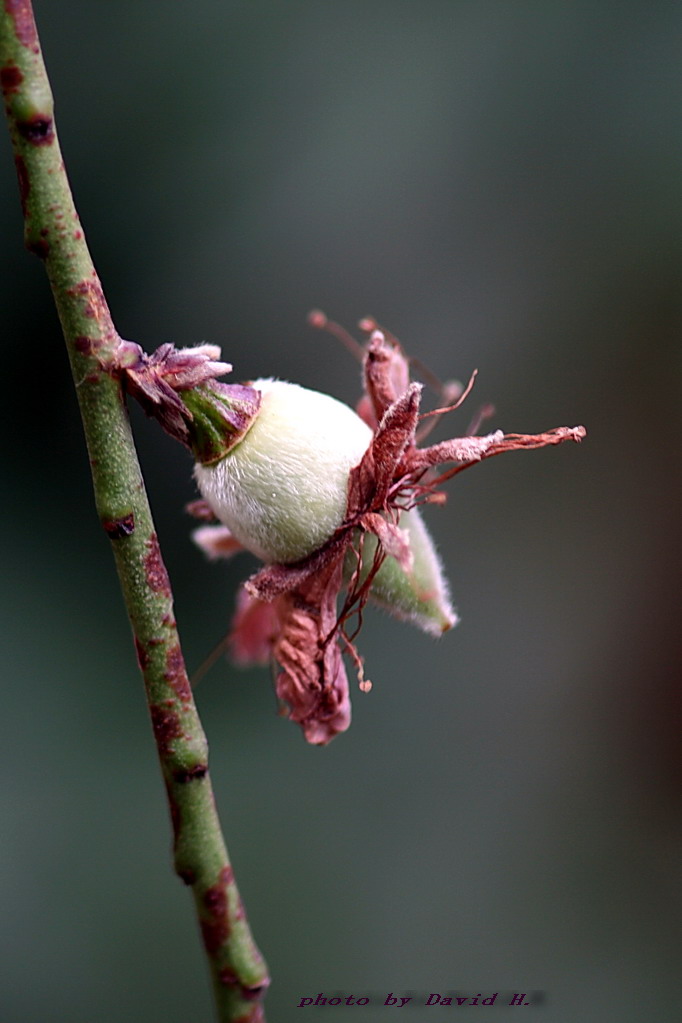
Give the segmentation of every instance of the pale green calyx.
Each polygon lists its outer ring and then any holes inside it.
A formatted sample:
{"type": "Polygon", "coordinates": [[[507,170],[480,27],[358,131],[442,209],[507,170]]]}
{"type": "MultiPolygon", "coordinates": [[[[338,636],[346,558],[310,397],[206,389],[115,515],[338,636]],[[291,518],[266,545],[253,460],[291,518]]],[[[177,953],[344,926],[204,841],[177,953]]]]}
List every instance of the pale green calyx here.
{"type": "MultiPolygon", "coordinates": [[[[412,556],[412,567],[408,573],[393,556],[386,556],[372,582],[371,600],[398,618],[410,622],[432,635],[437,637],[457,624],[458,618],[450,603],[449,588],[436,550],[418,509],[414,507],[400,515],[399,526],[406,532],[412,556]]],[[[378,539],[370,533],[364,536],[361,581],[365,579],[372,565],[378,539]]],[[[356,559],[350,551],[346,556],[345,571],[349,576],[356,564],[356,559]]]]}

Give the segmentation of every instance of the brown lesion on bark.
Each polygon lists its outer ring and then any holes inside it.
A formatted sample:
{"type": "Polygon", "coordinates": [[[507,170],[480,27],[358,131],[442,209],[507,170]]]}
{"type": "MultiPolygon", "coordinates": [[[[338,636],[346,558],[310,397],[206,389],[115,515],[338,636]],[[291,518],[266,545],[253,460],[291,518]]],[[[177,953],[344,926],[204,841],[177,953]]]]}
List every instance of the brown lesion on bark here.
{"type": "Polygon", "coordinates": [[[183,730],[179,715],[171,707],[160,704],[151,704],[150,709],[151,720],[159,754],[163,756],[169,756],[173,754],[172,744],[173,740],[183,737],[183,730]]]}
{"type": "Polygon", "coordinates": [[[96,357],[103,344],[102,339],[85,335],[79,335],[74,338],[73,344],[76,350],[79,354],[89,357],[96,357]]]}
{"type": "Polygon", "coordinates": [[[166,658],[166,670],[164,674],[164,678],[170,685],[180,701],[184,704],[189,704],[192,700],[191,688],[189,682],[181,649],[179,644],[175,644],[168,651],[166,658]]]}
{"type": "Polygon", "coordinates": [[[44,260],[49,256],[50,250],[49,243],[43,238],[32,239],[28,238],[25,246],[27,250],[41,259],[44,260]]]}
{"type": "Polygon", "coordinates": [[[35,114],[32,117],[16,121],[17,129],[22,138],[33,145],[40,146],[51,145],[55,139],[54,123],[52,118],[42,114],[35,114]]]}
{"type": "Polygon", "coordinates": [[[111,540],[118,540],[133,534],[135,527],[135,522],[134,515],[132,512],[120,518],[102,520],[102,524],[105,531],[111,540]]]}
{"type": "Polygon", "coordinates": [[[23,81],[23,76],[19,67],[11,62],[0,69],[0,86],[5,97],[7,97],[18,92],[19,88],[23,81]]]}
{"type": "Polygon", "coordinates": [[[227,889],[229,885],[233,883],[233,873],[231,867],[225,865],[220,872],[217,883],[206,889],[203,898],[203,903],[208,915],[201,920],[201,927],[204,943],[209,955],[214,956],[228,939],[230,932],[229,907],[227,889]]]}
{"type": "Polygon", "coordinates": [[[35,22],[30,1],[28,0],[4,0],[5,10],[14,22],[16,35],[21,44],[32,52],[38,54],[40,50],[35,22]]]}
{"type": "MultiPolygon", "coordinates": [[[[96,323],[95,334],[99,333],[99,337],[90,337],[91,346],[88,354],[95,355],[101,350],[118,346],[120,339],[114,327],[110,311],[102,290],[101,284],[94,269],[91,276],[84,278],[67,290],[67,294],[80,301],[80,313],[86,318],[96,323]]],[[[51,212],[58,222],[62,218],[58,209],[52,207],[51,212]]],[[[113,350],[109,359],[113,358],[113,350]]]]}
{"type": "Polygon", "coordinates": [[[208,773],[208,767],[204,762],[187,769],[178,769],[173,772],[173,780],[180,784],[185,784],[204,779],[208,773]]]}
{"type": "MultiPolygon", "coordinates": [[[[240,982],[235,972],[230,967],[225,967],[219,971],[218,976],[220,983],[227,987],[233,988],[238,991],[241,998],[245,1001],[256,1001],[263,997],[267,991],[269,986],[269,982],[254,986],[249,986],[240,982]]],[[[242,1019],[248,1019],[252,1023],[257,1017],[250,1015],[247,1017],[242,1017],[242,1019]]]]}
{"type": "Polygon", "coordinates": [[[154,531],[145,543],[147,550],[144,560],[145,577],[151,590],[166,597],[171,597],[171,590],[168,574],[162,559],[157,535],[154,531]]]}

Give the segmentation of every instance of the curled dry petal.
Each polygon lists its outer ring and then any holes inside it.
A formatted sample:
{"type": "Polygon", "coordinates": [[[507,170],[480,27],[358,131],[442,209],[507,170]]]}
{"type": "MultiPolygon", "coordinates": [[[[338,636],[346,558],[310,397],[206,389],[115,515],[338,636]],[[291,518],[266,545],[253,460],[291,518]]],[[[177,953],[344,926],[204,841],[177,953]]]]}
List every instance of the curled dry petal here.
{"type": "Polygon", "coordinates": [[[237,598],[237,605],[228,641],[231,657],[236,664],[243,666],[254,664],[267,664],[272,654],[273,645],[279,631],[278,611],[275,604],[263,602],[252,596],[243,586],[239,588],[237,598]]]}
{"type": "Polygon", "coordinates": [[[172,344],[163,344],[149,356],[134,342],[122,341],[117,351],[116,371],[122,376],[127,390],[141,405],[147,414],[157,419],[164,430],[191,450],[201,463],[209,463],[223,457],[248,431],[260,407],[260,395],[251,387],[240,384],[224,384],[215,379],[233,370],[231,364],[220,361],[220,349],[212,344],[177,350],[172,344]]]}
{"type": "Polygon", "coordinates": [[[406,450],[413,442],[418,419],[421,384],[413,383],[408,389],[385,413],[372,441],[360,463],[350,474],[348,494],[347,519],[366,510],[381,509],[385,506],[397,469],[406,450]]]}
{"type": "Polygon", "coordinates": [[[475,436],[450,439],[423,449],[415,449],[410,452],[404,467],[406,471],[414,471],[453,461],[461,463],[479,461],[489,453],[494,445],[499,445],[504,436],[501,430],[480,438],[475,436]]]}
{"type": "Polygon", "coordinates": [[[198,499],[192,501],[185,505],[185,511],[197,519],[205,522],[216,523],[216,517],[212,510],[206,501],[202,499],[198,499]]]}
{"type": "MultiPolygon", "coordinates": [[[[586,430],[584,426],[560,427],[537,434],[530,435],[524,434],[504,434],[500,431],[490,435],[491,441],[474,461],[480,460],[500,454],[517,450],[531,450],[549,446],[554,446],[569,441],[580,443],[586,435],[586,430]]],[[[432,488],[439,485],[473,463],[473,461],[466,461],[444,472],[431,482],[432,488]]]]}
{"type": "Polygon", "coordinates": [[[302,726],[306,741],[322,746],[349,727],[351,716],[348,682],[335,631],[337,595],[341,586],[341,562],[337,560],[316,576],[311,576],[298,588],[278,599],[279,632],[273,646],[273,654],[281,669],[276,682],[277,695],[288,705],[288,717],[302,726]]]}
{"type": "Polygon", "coordinates": [[[374,330],[371,335],[366,351],[364,369],[367,392],[375,418],[374,427],[380,422],[388,408],[400,398],[408,388],[410,383],[408,362],[397,344],[390,344],[382,331],[374,330]]]}
{"type": "Polygon", "coordinates": [[[388,521],[381,514],[374,512],[367,512],[362,518],[362,524],[365,529],[375,535],[383,548],[385,553],[396,560],[405,573],[410,573],[414,563],[414,556],[410,542],[410,536],[405,530],[388,521]]]}
{"type": "Polygon", "coordinates": [[[205,525],[194,530],[191,535],[194,542],[206,555],[211,560],[227,558],[243,549],[241,543],[233,536],[228,528],[222,525],[205,525]]]}
{"type": "Polygon", "coordinates": [[[350,526],[337,531],[327,543],[306,558],[291,564],[268,564],[245,583],[246,588],[255,596],[262,600],[269,601],[286,592],[299,587],[311,576],[323,570],[331,561],[335,561],[342,557],[350,541],[350,526]]]}

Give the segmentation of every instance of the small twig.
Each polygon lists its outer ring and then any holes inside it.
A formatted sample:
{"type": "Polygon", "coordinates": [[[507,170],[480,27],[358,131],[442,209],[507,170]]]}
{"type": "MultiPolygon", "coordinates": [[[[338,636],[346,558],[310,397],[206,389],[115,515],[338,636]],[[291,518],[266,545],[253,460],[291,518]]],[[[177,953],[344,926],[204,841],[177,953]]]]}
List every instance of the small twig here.
{"type": "Polygon", "coordinates": [[[75,210],[56,135],[51,91],[42,58],[30,0],[5,0],[0,10],[0,76],[19,183],[24,218],[26,247],[44,261],[67,344],[87,442],[98,514],[112,545],[143,677],[172,819],[176,873],[192,888],[214,986],[220,1021],[263,1022],[262,998],[268,985],[267,969],[252,939],[223,840],[208,773],[207,744],[188,680],[173,613],[173,600],[149,508],[116,367],[116,354],[120,343],[75,210]]]}

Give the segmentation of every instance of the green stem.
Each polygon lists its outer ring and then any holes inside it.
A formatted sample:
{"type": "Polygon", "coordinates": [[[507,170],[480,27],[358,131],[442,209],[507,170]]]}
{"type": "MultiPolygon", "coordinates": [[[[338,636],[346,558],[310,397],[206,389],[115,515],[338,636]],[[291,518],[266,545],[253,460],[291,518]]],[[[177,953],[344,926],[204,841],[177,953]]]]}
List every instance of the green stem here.
{"type": "Polygon", "coordinates": [[[58,144],[53,114],[53,99],[41,54],[30,0],[5,0],[0,10],[0,76],[21,194],[27,248],[44,261],[66,341],[84,426],[98,514],[112,545],[145,687],[173,825],[175,869],[184,882],[191,886],[211,972],[220,1023],[264,1021],[262,1000],[268,984],[267,969],[251,936],[223,840],[208,773],[207,744],[189,684],[174,619],[172,593],[159,548],[116,369],[117,335],[76,212],[58,144]]]}

